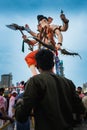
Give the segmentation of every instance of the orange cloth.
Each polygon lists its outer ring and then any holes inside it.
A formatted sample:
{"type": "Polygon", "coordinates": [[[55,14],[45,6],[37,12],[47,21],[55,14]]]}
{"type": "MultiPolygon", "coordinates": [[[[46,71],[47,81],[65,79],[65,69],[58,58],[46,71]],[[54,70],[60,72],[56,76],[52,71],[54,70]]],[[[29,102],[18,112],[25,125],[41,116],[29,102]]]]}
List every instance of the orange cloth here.
{"type": "Polygon", "coordinates": [[[38,51],[39,50],[36,50],[28,54],[25,58],[25,60],[28,66],[35,65],[36,65],[36,63],[35,56],[38,51]]]}

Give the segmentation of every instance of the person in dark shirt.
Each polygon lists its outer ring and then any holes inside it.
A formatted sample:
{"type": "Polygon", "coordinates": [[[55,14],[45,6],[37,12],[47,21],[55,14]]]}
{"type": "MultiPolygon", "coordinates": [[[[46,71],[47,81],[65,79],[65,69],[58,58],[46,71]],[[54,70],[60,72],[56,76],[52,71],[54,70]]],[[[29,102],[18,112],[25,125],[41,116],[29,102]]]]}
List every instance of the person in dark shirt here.
{"type": "MultiPolygon", "coordinates": [[[[30,119],[29,117],[27,121],[23,123],[16,121],[16,130],[30,130],[30,119]]],[[[22,99],[24,92],[20,93],[16,98],[14,108],[15,110],[15,106],[18,101],[22,99]]],[[[23,84],[23,88],[25,88],[26,82],[22,81],[21,82],[22,86],[23,84]]]]}
{"type": "Polygon", "coordinates": [[[76,88],[73,82],[67,78],[56,75],[53,71],[54,63],[54,53],[47,49],[41,49],[36,55],[37,67],[40,73],[40,74],[34,76],[29,79],[26,84],[24,93],[22,101],[18,102],[16,106],[15,116],[17,121],[22,122],[26,122],[30,114],[32,109],[34,110],[35,126],[35,130],[72,130],[73,128],[73,114],[75,114],[79,113],[79,115],[85,114],[84,113],[85,109],[82,103],[82,102],[76,92],[76,88]]]}

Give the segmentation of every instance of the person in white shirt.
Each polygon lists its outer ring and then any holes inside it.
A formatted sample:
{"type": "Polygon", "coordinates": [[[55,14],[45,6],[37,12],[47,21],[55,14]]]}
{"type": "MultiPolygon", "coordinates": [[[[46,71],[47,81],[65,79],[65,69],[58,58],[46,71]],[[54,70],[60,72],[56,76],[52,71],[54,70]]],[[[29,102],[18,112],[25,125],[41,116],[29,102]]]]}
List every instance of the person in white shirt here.
{"type": "Polygon", "coordinates": [[[13,118],[14,114],[13,108],[15,104],[15,100],[17,95],[17,91],[12,91],[11,96],[9,100],[9,103],[8,114],[11,118],[12,116],[13,118]]]}

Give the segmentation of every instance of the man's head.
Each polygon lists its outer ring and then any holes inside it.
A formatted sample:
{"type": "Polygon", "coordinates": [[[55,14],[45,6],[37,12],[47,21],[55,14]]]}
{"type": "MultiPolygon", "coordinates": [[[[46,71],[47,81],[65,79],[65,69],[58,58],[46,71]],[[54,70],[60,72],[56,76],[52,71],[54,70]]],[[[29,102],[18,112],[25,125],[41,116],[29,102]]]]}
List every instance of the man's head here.
{"type": "Polygon", "coordinates": [[[78,86],[77,89],[77,91],[80,95],[82,91],[82,87],[78,86]]]}
{"type": "Polygon", "coordinates": [[[12,96],[16,97],[17,95],[17,91],[13,90],[11,94],[12,94],[12,96]]]}
{"type": "Polygon", "coordinates": [[[49,71],[53,69],[54,65],[54,55],[51,51],[46,49],[43,49],[41,50],[37,53],[35,57],[36,59],[37,64],[37,68],[42,70],[45,71],[49,71]]]}
{"type": "Polygon", "coordinates": [[[0,95],[4,95],[3,94],[5,90],[4,88],[0,88],[0,95]]]}
{"type": "Polygon", "coordinates": [[[22,81],[20,83],[21,85],[25,85],[23,84],[26,82],[22,81]]]}

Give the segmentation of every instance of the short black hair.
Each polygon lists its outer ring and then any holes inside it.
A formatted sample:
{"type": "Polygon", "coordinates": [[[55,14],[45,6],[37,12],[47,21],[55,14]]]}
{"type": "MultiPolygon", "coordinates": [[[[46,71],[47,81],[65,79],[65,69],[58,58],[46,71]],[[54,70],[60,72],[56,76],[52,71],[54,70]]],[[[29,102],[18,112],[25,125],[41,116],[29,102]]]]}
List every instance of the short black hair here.
{"type": "Polygon", "coordinates": [[[25,85],[23,84],[26,82],[22,81],[20,83],[21,85],[25,85]]]}
{"type": "Polygon", "coordinates": [[[82,90],[82,87],[78,86],[77,89],[82,90]]]}
{"type": "Polygon", "coordinates": [[[0,88],[0,92],[4,92],[6,90],[4,88],[0,88]]]}
{"type": "Polygon", "coordinates": [[[50,50],[46,49],[40,49],[42,50],[38,51],[35,57],[37,64],[37,68],[41,68],[43,70],[49,70],[53,68],[54,64],[54,55],[50,50]]]}

